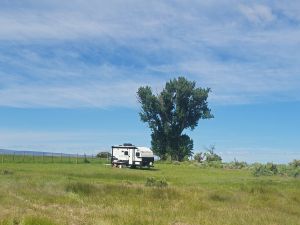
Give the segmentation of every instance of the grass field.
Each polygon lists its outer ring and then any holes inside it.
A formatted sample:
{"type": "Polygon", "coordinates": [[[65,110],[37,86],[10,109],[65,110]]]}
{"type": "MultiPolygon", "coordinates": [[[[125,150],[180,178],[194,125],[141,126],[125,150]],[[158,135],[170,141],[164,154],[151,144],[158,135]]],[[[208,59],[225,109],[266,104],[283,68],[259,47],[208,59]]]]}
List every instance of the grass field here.
{"type": "Polygon", "coordinates": [[[110,168],[98,163],[82,164],[54,163],[21,163],[6,163],[0,164],[0,224],[48,225],[55,224],[118,224],[139,225],[143,224],[182,225],[188,224],[231,225],[267,224],[272,225],[295,225],[300,224],[300,179],[276,176],[268,177],[254,177],[249,170],[232,170],[208,168],[200,168],[190,165],[156,164],[154,169],[148,170],[110,168]],[[149,187],[145,185],[146,179],[153,176],[156,180],[167,180],[168,187],[149,187]]]}

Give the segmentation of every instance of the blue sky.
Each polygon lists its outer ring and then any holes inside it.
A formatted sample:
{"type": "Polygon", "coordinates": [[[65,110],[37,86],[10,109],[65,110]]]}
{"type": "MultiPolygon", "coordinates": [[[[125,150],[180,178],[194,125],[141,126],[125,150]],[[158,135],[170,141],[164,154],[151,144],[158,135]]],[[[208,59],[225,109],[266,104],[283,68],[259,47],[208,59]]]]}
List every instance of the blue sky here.
{"type": "Polygon", "coordinates": [[[300,120],[297,116],[300,112],[300,2],[290,1],[243,1],[239,0],[197,1],[117,1],[76,0],[72,2],[53,0],[1,0],[0,8],[0,148],[38,150],[61,152],[80,152],[92,153],[107,149],[113,144],[118,144],[129,141],[139,145],[150,146],[150,132],[145,124],[140,123],[138,115],[139,107],[136,97],[136,90],[143,85],[150,85],[158,93],[169,79],[182,75],[197,82],[200,87],[210,87],[212,91],[209,102],[215,116],[213,120],[201,121],[198,128],[192,132],[186,131],[193,137],[195,151],[203,151],[204,146],[215,144],[217,152],[227,161],[233,160],[260,161],[288,162],[295,158],[300,158],[299,135],[300,120]]]}

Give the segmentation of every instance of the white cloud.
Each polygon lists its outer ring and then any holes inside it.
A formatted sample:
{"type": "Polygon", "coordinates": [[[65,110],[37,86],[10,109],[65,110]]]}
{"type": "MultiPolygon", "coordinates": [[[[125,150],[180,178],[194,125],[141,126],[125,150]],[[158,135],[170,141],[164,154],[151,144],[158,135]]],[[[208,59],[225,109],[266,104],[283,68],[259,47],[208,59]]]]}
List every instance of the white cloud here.
{"type": "Polygon", "coordinates": [[[299,41],[300,33],[295,24],[299,19],[292,3],[284,6],[279,2],[265,2],[263,5],[257,2],[247,5],[238,0],[224,1],[189,1],[184,3],[177,1],[170,3],[166,1],[113,1],[109,3],[93,0],[85,1],[77,0],[69,4],[59,1],[42,1],[26,0],[21,10],[18,0],[0,4],[0,105],[19,107],[89,107],[136,106],[135,92],[139,86],[148,84],[159,90],[165,81],[175,76],[184,75],[195,80],[202,86],[210,86],[213,90],[212,101],[223,104],[234,104],[268,101],[298,100],[300,83],[299,70],[299,41]]]}
{"type": "Polygon", "coordinates": [[[60,107],[66,108],[87,107],[91,107],[104,108],[112,106],[134,107],[137,103],[136,92],[140,84],[130,81],[129,82],[123,81],[122,83],[110,84],[85,84],[78,86],[65,86],[61,87],[35,86],[26,85],[25,87],[20,86],[10,87],[8,89],[0,90],[0,105],[12,107],[60,107]]]}
{"type": "Polygon", "coordinates": [[[253,6],[240,5],[240,10],[250,22],[259,23],[257,24],[262,24],[271,22],[276,19],[276,17],[272,12],[271,8],[265,5],[254,4],[253,6]]]}

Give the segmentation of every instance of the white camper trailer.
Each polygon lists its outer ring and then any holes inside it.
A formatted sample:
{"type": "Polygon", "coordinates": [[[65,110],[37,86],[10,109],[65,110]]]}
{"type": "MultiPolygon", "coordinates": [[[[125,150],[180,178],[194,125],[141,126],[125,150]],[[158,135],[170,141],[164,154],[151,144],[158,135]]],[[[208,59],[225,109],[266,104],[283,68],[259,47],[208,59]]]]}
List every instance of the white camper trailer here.
{"type": "Polygon", "coordinates": [[[137,147],[131,144],[127,143],[124,143],[126,144],[116,146],[112,146],[111,162],[112,166],[120,167],[124,166],[128,166],[133,168],[138,167],[152,167],[154,162],[154,157],[153,153],[149,148],[145,147],[137,147]]]}

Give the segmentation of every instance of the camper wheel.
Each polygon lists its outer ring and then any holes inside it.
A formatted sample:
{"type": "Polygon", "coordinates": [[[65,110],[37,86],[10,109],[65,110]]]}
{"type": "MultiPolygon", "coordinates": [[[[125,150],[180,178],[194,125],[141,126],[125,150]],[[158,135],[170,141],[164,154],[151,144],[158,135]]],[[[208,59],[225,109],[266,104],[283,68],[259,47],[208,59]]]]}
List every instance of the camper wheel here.
{"type": "Polygon", "coordinates": [[[121,163],[120,165],[118,165],[119,168],[123,168],[122,167],[121,163]]]}

